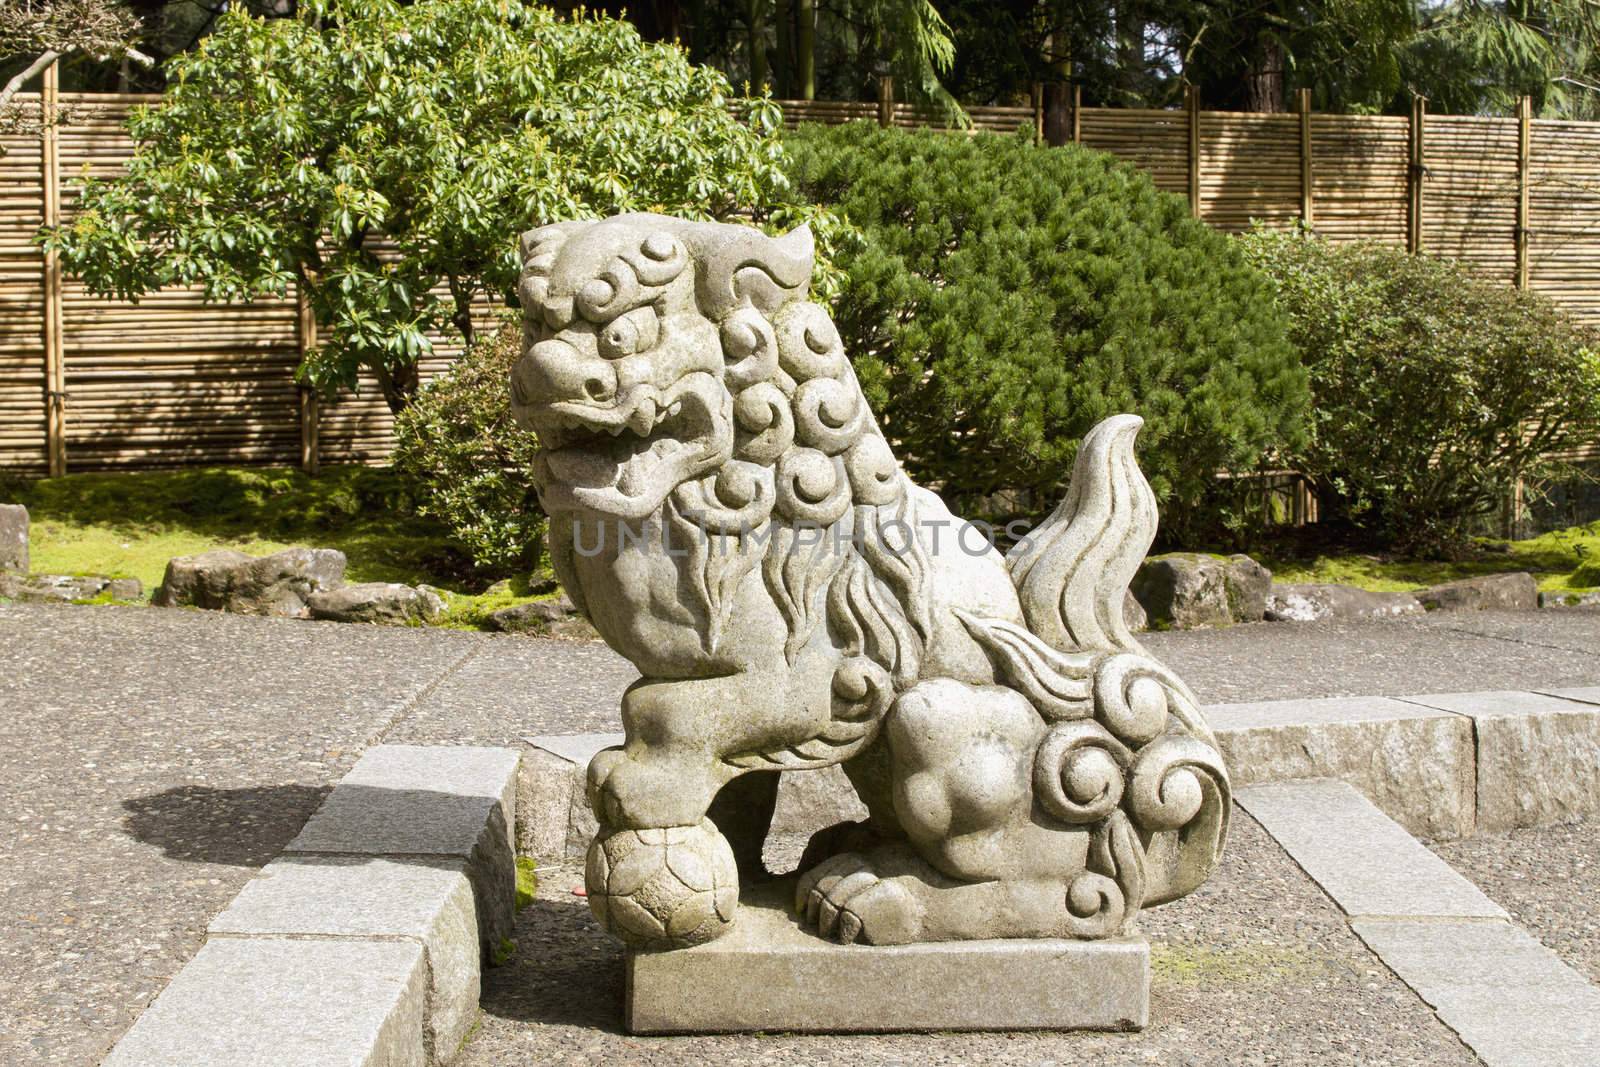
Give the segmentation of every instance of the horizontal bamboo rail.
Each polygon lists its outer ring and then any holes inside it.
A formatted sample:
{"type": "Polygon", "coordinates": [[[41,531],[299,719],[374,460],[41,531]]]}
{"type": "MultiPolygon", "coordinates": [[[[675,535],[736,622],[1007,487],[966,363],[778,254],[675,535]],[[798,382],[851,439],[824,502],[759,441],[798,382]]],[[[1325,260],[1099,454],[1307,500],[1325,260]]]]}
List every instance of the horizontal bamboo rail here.
{"type": "MultiPolygon", "coordinates": [[[[0,134],[0,470],[27,474],[222,463],[293,465],[382,461],[394,446],[392,418],[373,383],[327,402],[298,387],[293,372],[317,331],[295,297],[234,305],[207,304],[197,290],[176,289],[150,294],[135,304],[93,297],[41,252],[34,238],[40,226],[73,215],[76,174],[116,175],[135,149],[123,126],[131,107],[160,100],[147,94],[59,94],[50,82],[43,93],[18,94],[17,105],[38,114],[59,106],[61,122],[44,122],[40,134],[0,134]]],[[[1028,106],[968,108],[972,129],[1078,144],[1110,153],[1148,172],[1159,187],[1185,199],[1200,219],[1234,233],[1258,221],[1271,226],[1307,225],[1331,240],[1376,239],[1458,258],[1485,275],[1545,293],[1583,321],[1600,326],[1600,123],[1534,119],[1524,106],[1513,119],[1431,115],[1420,100],[1408,117],[1315,114],[1302,94],[1289,114],[1207,112],[1193,93],[1179,110],[1085,108],[1073,86],[1040,86],[1028,106]]],[[[939,111],[897,100],[888,80],[875,101],[778,101],[786,125],[866,121],[904,127],[944,125],[939,111]]],[[[424,379],[447,367],[455,352],[442,344],[421,368],[424,379]]]]}

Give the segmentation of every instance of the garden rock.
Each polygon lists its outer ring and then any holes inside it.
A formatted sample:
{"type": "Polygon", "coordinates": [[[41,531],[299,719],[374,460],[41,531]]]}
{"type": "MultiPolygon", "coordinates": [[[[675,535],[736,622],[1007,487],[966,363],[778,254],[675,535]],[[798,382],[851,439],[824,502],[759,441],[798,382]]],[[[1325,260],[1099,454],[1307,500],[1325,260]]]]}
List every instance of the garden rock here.
{"type": "Polygon", "coordinates": [[[21,576],[0,573],[0,597],[33,602],[70,603],[76,601],[93,599],[105,591],[110,582],[107,578],[92,576],[46,575],[21,576]]]}
{"type": "Polygon", "coordinates": [[[1271,571],[1244,554],[1223,559],[1198,553],[1174,553],[1147,559],[1132,582],[1131,591],[1146,612],[1149,624],[1160,628],[1185,629],[1212,626],[1227,626],[1234,622],[1259,621],[1263,618],[1267,593],[1271,585],[1271,571]]]}
{"type": "Polygon", "coordinates": [[[1419,591],[1416,597],[1427,611],[1531,610],[1540,605],[1536,580],[1528,572],[1517,572],[1464,579],[1435,586],[1419,591]]]}
{"type": "Polygon", "coordinates": [[[1310,622],[1324,620],[1387,617],[1421,614],[1424,610],[1416,596],[1405,592],[1375,592],[1338,584],[1307,583],[1303,584],[1273,584],[1267,599],[1265,617],[1266,621],[1289,622],[1310,622]]]}
{"type": "Polygon", "coordinates": [[[137,601],[143,598],[144,589],[141,581],[133,578],[110,579],[106,587],[106,591],[114,601],[137,601]]]}
{"type": "Polygon", "coordinates": [[[357,622],[396,625],[424,624],[436,622],[445,615],[447,605],[444,598],[437,590],[425,585],[413,587],[398,583],[361,583],[313,593],[306,600],[312,618],[342,622],[357,622]]]}
{"type": "Polygon", "coordinates": [[[26,574],[30,568],[29,549],[29,514],[25,506],[14,504],[0,504],[0,572],[12,571],[26,574]]]}
{"type": "Polygon", "coordinates": [[[1600,591],[1583,593],[1571,592],[1540,592],[1538,600],[1540,608],[1583,607],[1600,607],[1600,591]]]}
{"type": "Polygon", "coordinates": [[[170,560],[163,582],[151,602],[164,607],[190,606],[243,614],[308,618],[307,599],[315,593],[341,587],[347,559],[343,553],[332,549],[292,548],[264,557],[253,557],[237,551],[223,549],[170,560]]]}
{"type": "Polygon", "coordinates": [[[1138,632],[1148,629],[1149,623],[1147,613],[1136,597],[1130,591],[1125,593],[1123,603],[1123,617],[1124,623],[1131,632],[1138,632]]]}
{"type": "Polygon", "coordinates": [[[543,633],[555,624],[563,622],[573,615],[575,607],[570,598],[563,594],[558,598],[521,604],[499,610],[490,614],[489,623],[494,629],[509,633],[536,632],[543,633]]]}

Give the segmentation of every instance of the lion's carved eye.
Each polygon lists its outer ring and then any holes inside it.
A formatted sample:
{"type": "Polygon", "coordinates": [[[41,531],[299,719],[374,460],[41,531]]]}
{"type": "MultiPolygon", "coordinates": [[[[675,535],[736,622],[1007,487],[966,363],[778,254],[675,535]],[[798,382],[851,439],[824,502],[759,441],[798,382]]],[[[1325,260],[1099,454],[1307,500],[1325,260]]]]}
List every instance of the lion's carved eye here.
{"type": "Polygon", "coordinates": [[[599,348],[603,357],[611,359],[621,358],[649,350],[656,344],[659,328],[659,321],[654,308],[647,306],[632,310],[602,327],[599,333],[599,348]]]}

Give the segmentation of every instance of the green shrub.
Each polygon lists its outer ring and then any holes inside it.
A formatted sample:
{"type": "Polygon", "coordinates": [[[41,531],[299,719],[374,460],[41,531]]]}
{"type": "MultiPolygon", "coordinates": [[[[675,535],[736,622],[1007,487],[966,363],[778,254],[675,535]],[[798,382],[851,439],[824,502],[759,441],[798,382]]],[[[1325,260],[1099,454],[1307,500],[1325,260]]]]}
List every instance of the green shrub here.
{"type": "Polygon", "coordinates": [[[836,253],[846,277],[836,317],[859,376],[910,474],[935,486],[962,509],[995,515],[1006,507],[1003,491],[1036,517],[1054,505],[1066,484],[1079,438],[1098,420],[1122,411],[1145,417],[1140,462],[1162,500],[1168,538],[1194,537],[1213,530],[1225,492],[1214,473],[1256,469],[1275,451],[1299,445],[1307,393],[1305,379],[1267,286],[1231,240],[1191,218],[1182,200],[1158,190],[1147,175],[1106,155],[1074,147],[1043,149],[1021,136],[957,136],[855,125],[803,128],[786,137],[795,184],[809,199],[838,207],[864,239],[836,253]]]}
{"type": "Polygon", "coordinates": [[[473,346],[446,372],[424,386],[411,406],[397,416],[394,467],[411,486],[419,513],[441,521],[468,551],[479,566],[504,573],[526,573],[539,564],[546,524],[528,473],[537,449],[536,438],[514,424],[509,411],[510,369],[521,354],[521,323],[509,320],[485,340],[473,346]]]}
{"type": "Polygon", "coordinates": [[[1249,257],[1271,276],[1310,375],[1313,398],[1312,433],[1292,463],[1313,481],[1324,519],[1346,523],[1406,554],[1452,554],[1462,549],[1473,530],[1498,509],[1518,479],[1552,476],[1550,455],[1594,439],[1600,412],[1600,355],[1593,332],[1584,330],[1543,297],[1473,277],[1457,264],[1371,242],[1334,246],[1311,237],[1258,230],[1243,240],[1249,257]]]}

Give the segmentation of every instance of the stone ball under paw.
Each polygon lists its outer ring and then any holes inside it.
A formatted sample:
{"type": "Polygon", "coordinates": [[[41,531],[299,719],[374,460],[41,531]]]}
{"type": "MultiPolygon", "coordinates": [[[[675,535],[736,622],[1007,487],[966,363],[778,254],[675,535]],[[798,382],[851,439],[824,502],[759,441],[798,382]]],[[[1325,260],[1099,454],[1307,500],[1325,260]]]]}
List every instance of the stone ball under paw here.
{"type": "Polygon", "coordinates": [[[712,941],[730,929],[738,906],[738,882],[735,858],[728,842],[708,818],[697,825],[646,829],[604,829],[591,844],[587,855],[586,878],[589,906],[602,928],[631,947],[643,949],[681,948],[712,941]]]}

